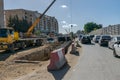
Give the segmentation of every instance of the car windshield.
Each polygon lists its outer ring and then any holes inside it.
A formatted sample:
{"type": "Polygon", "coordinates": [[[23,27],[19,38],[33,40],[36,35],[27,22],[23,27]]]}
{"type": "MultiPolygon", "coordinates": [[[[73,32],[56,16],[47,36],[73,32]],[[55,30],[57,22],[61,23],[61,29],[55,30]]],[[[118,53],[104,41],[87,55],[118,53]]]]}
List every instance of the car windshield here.
{"type": "Polygon", "coordinates": [[[0,29],[0,37],[7,37],[7,30],[5,29],[0,29]]]}
{"type": "Polygon", "coordinates": [[[49,41],[53,41],[55,39],[51,38],[46,39],[49,41]]]}
{"type": "Polygon", "coordinates": [[[13,30],[9,30],[10,32],[10,34],[14,34],[13,30]]]}
{"type": "Polygon", "coordinates": [[[102,36],[103,39],[111,39],[111,37],[109,36],[102,36]]]}
{"type": "Polygon", "coordinates": [[[117,40],[120,40],[120,37],[117,37],[117,40]]]}
{"type": "Polygon", "coordinates": [[[84,36],[83,39],[89,39],[91,37],[87,36],[84,36]]]}
{"type": "Polygon", "coordinates": [[[99,37],[101,36],[96,36],[97,39],[101,38],[99,37]]]}

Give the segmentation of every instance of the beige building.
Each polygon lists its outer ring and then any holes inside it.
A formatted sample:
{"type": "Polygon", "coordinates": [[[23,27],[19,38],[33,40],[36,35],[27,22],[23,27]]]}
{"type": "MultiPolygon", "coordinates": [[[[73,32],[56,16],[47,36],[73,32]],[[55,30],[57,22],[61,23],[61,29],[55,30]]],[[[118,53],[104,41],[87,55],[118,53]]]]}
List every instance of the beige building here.
{"type": "Polygon", "coordinates": [[[120,35],[120,24],[115,24],[117,25],[110,25],[106,27],[100,28],[102,29],[97,29],[96,31],[92,31],[91,33],[88,34],[94,34],[99,35],[103,34],[101,35],[120,35]]]}
{"type": "MultiPolygon", "coordinates": [[[[22,19],[20,20],[25,19],[29,22],[33,22],[32,23],[37,19],[35,18],[38,18],[41,14],[36,11],[32,11],[23,9],[13,9],[11,10],[5,10],[6,26],[8,23],[8,21],[10,16],[13,17],[17,15],[19,19],[22,19]]],[[[46,33],[53,32],[58,33],[58,22],[56,18],[54,17],[48,16],[47,15],[43,16],[43,17],[34,29],[36,30],[40,30],[41,32],[46,33]]]]}
{"type": "Polygon", "coordinates": [[[3,0],[0,0],[0,27],[4,27],[4,4],[3,0]]]}

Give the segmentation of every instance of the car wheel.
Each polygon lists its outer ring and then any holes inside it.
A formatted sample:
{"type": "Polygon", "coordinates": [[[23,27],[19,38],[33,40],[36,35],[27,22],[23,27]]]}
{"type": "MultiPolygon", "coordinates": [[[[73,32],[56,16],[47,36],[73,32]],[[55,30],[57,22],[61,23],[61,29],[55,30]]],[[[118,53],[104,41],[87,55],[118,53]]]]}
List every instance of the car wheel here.
{"type": "Polygon", "coordinates": [[[114,49],[114,45],[112,45],[111,49],[113,50],[114,49]]]}
{"type": "Polygon", "coordinates": [[[116,53],[115,49],[113,49],[113,53],[114,57],[118,57],[118,55],[116,53]]]}
{"type": "Polygon", "coordinates": [[[108,44],[108,48],[111,49],[113,49],[109,46],[108,44]]]}
{"type": "Polygon", "coordinates": [[[8,50],[9,51],[11,52],[9,53],[14,53],[15,52],[14,48],[14,44],[11,44],[7,47],[9,47],[8,50]]]}
{"type": "Polygon", "coordinates": [[[108,44],[108,48],[111,49],[109,45],[108,44]]]}
{"type": "Polygon", "coordinates": [[[21,45],[21,49],[25,49],[26,47],[26,46],[25,42],[22,42],[21,45]]]}

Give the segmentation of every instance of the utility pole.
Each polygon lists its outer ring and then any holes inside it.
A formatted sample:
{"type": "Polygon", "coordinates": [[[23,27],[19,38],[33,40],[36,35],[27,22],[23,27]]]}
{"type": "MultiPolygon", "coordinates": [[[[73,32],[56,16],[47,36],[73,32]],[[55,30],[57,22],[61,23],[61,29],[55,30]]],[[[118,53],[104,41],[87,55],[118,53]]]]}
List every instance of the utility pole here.
{"type": "Polygon", "coordinates": [[[2,0],[0,0],[0,28],[3,28],[4,26],[4,1],[2,0]]]}

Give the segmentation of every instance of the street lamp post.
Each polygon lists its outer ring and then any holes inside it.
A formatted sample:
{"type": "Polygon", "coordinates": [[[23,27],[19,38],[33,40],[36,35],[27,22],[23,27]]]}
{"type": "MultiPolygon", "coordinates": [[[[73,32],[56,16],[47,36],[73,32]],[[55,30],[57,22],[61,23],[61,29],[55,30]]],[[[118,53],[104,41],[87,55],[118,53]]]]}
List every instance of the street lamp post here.
{"type": "Polygon", "coordinates": [[[72,39],[74,39],[73,30],[72,32],[73,25],[71,23],[71,35],[72,39]]]}
{"type": "Polygon", "coordinates": [[[72,29],[73,25],[71,23],[71,31],[72,33],[72,29]]]}

